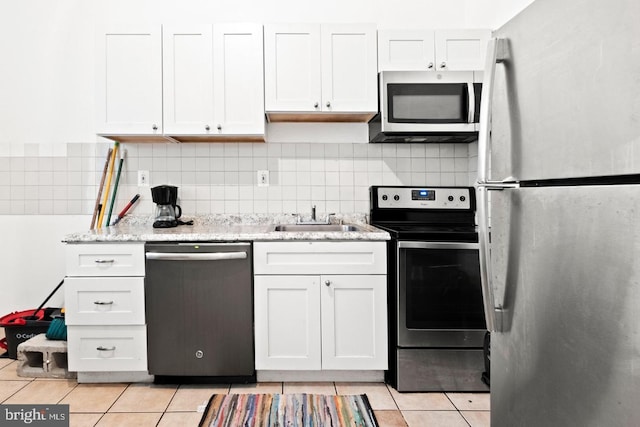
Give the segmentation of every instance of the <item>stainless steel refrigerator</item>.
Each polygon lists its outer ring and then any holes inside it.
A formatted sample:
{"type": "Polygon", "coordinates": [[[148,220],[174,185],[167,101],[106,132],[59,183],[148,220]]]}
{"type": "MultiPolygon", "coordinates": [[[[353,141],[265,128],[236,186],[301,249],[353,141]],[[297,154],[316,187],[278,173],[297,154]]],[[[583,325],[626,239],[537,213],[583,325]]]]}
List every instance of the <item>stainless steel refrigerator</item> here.
{"type": "Polygon", "coordinates": [[[478,208],[485,311],[491,335],[491,426],[640,426],[640,2],[636,0],[537,0],[493,34],[484,77],[479,144],[478,208]]]}

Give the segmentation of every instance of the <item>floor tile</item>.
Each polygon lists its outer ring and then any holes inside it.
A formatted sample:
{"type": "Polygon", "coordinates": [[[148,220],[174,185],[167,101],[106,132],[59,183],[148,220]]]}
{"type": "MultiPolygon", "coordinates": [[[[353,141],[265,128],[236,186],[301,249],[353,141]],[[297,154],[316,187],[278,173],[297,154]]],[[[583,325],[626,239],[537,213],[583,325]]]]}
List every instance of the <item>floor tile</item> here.
{"type": "Polygon", "coordinates": [[[21,377],[17,375],[17,361],[11,359],[10,358],[11,362],[5,365],[0,371],[0,380],[28,380],[34,378],[26,377],[21,377]]]}
{"type": "Polygon", "coordinates": [[[24,387],[30,383],[30,381],[0,381],[0,403],[2,403],[7,399],[24,387]]]}
{"type": "Polygon", "coordinates": [[[387,386],[383,383],[336,383],[336,387],[338,395],[362,394],[366,394],[372,409],[377,410],[399,410],[387,386]]]}
{"type": "Polygon", "coordinates": [[[467,423],[460,413],[456,411],[402,411],[402,414],[409,427],[468,427],[467,423]]]}
{"type": "Polygon", "coordinates": [[[454,405],[458,410],[485,411],[490,410],[490,393],[446,393],[447,397],[452,401],[454,405]]]}
{"type": "Polygon", "coordinates": [[[268,393],[282,393],[283,385],[279,382],[261,382],[263,383],[245,384],[231,384],[230,394],[255,393],[261,394],[268,393]]]}
{"type": "Polygon", "coordinates": [[[336,390],[333,382],[287,382],[283,384],[283,393],[288,394],[305,393],[309,394],[332,395],[336,395],[336,390]]]}
{"type": "Polygon", "coordinates": [[[200,385],[181,385],[173,397],[166,411],[169,412],[175,412],[179,411],[196,412],[199,406],[207,403],[213,394],[228,394],[230,386],[228,385],[224,386],[200,385]]]}
{"type": "Polygon", "coordinates": [[[23,387],[16,393],[5,401],[6,404],[57,404],[69,394],[77,385],[75,380],[51,380],[47,381],[33,381],[23,387]]]}
{"type": "Polygon", "coordinates": [[[379,427],[406,427],[407,425],[403,417],[401,412],[396,410],[374,410],[374,414],[378,423],[379,427]]]}
{"type": "Polygon", "coordinates": [[[421,410],[425,411],[442,410],[455,410],[454,406],[444,393],[432,392],[434,393],[400,393],[391,387],[388,387],[397,405],[400,410],[421,410]]]}
{"type": "Polygon", "coordinates": [[[462,415],[467,421],[471,427],[490,427],[490,411],[462,411],[462,415]]]}
{"type": "Polygon", "coordinates": [[[156,427],[163,414],[161,412],[157,413],[135,413],[128,412],[124,413],[105,413],[96,426],[99,427],[156,427]]]}
{"type": "Polygon", "coordinates": [[[177,389],[177,385],[134,384],[133,384],[130,384],[109,410],[109,412],[164,412],[167,408],[177,389]]]}
{"type": "Polygon", "coordinates": [[[202,417],[202,413],[191,412],[187,413],[183,412],[166,412],[162,417],[157,427],[193,427],[198,425],[202,417]]]}
{"type": "Polygon", "coordinates": [[[95,426],[104,414],[102,413],[70,413],[70,426],[77,427],[91,427],[95,426]]]}
{"type": "Polygon", "coordinates": [[[127,387],[127,384],[120,384],[115,383],[111,384],[80,384],[59,403],[70,404],[70,413],[102,413],[107,412],[127,387]]]}
{"type": "Polygon", "coordinates": [[[7,365],[13,362],[15,360],[8,358],[0,358],[0,369],[1,369],[7,365]]]}

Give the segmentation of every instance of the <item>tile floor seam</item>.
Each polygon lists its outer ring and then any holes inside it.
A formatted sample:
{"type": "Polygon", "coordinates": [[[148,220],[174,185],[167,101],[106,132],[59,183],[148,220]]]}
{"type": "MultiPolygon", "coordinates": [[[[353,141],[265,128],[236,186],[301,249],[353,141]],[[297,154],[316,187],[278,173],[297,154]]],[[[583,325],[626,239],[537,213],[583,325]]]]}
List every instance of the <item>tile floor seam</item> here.
{"type": "MultiPolygon", "coordinates": [[[[32,381],[33,383],[33,379],[31,379],[25,384],[10,395],[5,399],[0,402],[0,404],[5,402],[10,399],[16,394],[20,392],[23,388],[27,387],[32,381]]],[[[20,381],[18,380],[9,380],[12,381],[20,381]]]]}
{"type": "MultiPolygon", "coordinates": [[[[103,414],[103,415],[109,412],[116,403],[122,396],[125,392],[133,383],[127,383],[127,386],[123,388],[123,389],[120,393],[103,414]]],[[[113,412],[116,413],[118,412],[113,412]]]]}

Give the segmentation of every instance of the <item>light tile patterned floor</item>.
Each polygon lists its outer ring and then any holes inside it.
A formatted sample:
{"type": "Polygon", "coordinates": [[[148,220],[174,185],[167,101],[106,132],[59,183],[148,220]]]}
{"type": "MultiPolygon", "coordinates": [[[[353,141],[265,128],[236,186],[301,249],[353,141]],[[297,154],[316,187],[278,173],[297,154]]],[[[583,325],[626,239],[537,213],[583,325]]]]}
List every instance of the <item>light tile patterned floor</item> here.
{"type": "Polygon", "coordinates": [[[367,394],[380,426],[385,427],[407,426],[412,427],[490,427],[489,393],[400,393],[383,383],[343,383],[339,382],[305,383],[274,383],[214,385],[99,384],[79,384],[74,380],[36,379],[18,377],[16,373],[17,362],[10,359],[0,358],[0,403],[13,404],[42,404],[61,403],[70,405],[70,423],[71,427],[96,426],[102,427],[151,426],[170,427],[197,426],[202,414],[200,412],[212,394],[229,393],[300,393],[339,394],[367,394]]]}

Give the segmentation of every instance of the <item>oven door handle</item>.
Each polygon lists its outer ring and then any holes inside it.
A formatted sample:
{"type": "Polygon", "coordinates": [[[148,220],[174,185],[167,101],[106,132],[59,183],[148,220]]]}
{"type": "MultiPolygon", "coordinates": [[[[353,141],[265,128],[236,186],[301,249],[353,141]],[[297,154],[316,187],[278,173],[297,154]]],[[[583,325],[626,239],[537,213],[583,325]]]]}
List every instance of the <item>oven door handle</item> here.
{"type": "Polygon", "coordinates": [[[412,249],[452,249],[450,250],[460,249],[479,250],[480,246],[479,243],[453,242],[427,242],[405,241],[398,241],[398,248],[405,249],[403,248],[412,249]]]}

